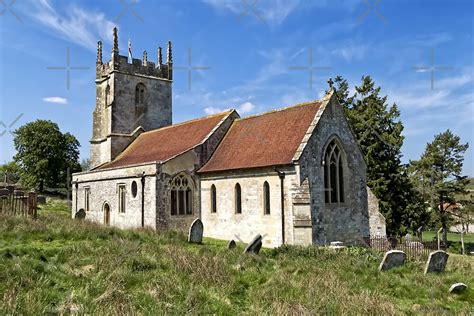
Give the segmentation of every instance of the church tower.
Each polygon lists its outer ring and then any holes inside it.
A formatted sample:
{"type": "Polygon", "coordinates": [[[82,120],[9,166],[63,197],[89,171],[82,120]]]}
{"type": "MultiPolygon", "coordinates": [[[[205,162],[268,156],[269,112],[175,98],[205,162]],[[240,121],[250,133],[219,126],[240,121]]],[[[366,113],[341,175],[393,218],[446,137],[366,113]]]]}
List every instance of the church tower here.
{"type": "Polygon", "coordinates": [[[167,60],[164,65],[161,46],[157,50],[157,64],[148,61],[147,51],[143,51],[143,60],[133,58],[131,65],[127,57],[119,55],[117,28],[113,28],[113,46],[111,56],[111,60],[105,63],[102,62],[102,43],[98,41],[96,68],[96,105],[93,115],[93,132],[91,141],[91,167],[93,168],[112,160],[119,154],[142,132],[166,126],[172,124],[172,51],[171,42],[168,42],[167,53],[167,60]]]}

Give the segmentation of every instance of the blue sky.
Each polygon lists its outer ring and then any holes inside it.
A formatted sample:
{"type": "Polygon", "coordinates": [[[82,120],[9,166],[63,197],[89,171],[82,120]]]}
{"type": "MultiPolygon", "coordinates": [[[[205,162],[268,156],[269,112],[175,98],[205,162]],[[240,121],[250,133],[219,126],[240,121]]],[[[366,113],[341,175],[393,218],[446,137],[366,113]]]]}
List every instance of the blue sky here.
{"type": "MultiPolygon", "coordinates": [[[[119,31],[119,47],[122,55],[126,55],[127,41],[131,39],[135,58],[141,57],[143,50],[147,50],[149,60],[155,61],[157,46],[165,47],[168,40],[173,42],[174,65],[186,67],[191,50],[193,67],[210,67],[205,70],[193,70],[190,88],[187,70],[175,70],[173,86],[173,122],[179,122],[229,108],[237,108],[242,116],[320,98],[327,87],[326,79],[340,74],[348,80],[353,88],[363,75],[371,75],[392,103],[398,103],[405,128],[404,161],[418,158],[434,135],[450,128],[473,147],[474,99],[473,70],[474,48],[474,15],[473,0],[435,1],[391,0],[300,0],[193,0],[107,0],[101,1],[5,0],[0,10],[5,10],[0,17],[0,122],[0,147],[0,163],[9,161],[14,154],[13,139],[9,131],[35,119],[48,119],[58,123],[61,129],[75,135],[81,143],[81,158],[89,157],[89,143],[95,99],[95,73],[96,43],[100,38],[104,43],[104,60],[110,56],[112,27],[117,24],[119,31]],[[65,70],[52,70],[47,67],[66,66],[66,52],[70,50],[70,66],[86,68],[71,71],[68,90],[65,70]],[[298,66],[308,67],[310,53],[314,70],[311,86],[308,71],[291,69],[298,66]],[[430,69],[436,68],[432,87],[430,69]]],[[[473,148],[466,153],[465,174],[474,175],[473,148]]]]}

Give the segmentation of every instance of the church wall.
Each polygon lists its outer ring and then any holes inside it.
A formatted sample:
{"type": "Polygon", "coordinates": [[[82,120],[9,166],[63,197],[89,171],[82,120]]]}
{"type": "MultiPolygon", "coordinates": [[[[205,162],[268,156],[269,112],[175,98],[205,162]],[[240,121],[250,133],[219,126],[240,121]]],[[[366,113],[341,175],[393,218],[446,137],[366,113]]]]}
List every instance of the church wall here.
{"type": "Polygon", "coordinates": [[[191,150],[179,156],[178,156],[163,164],[156,185],[157,189],[156,200],[157,213],[156,224],[158,229],[171,229],[181,231],[187,233],[191,223],[194,219],[199,218],[200,213],[199,196],[199,180],[194,172],[196,166],[199,162],[199,157],[194,150],[191,150]],[[170,183],[174,178],[174,177],[182,173],[186,174],[189,179],[192,179],[193,185],[193,215],[171,215],[170,198],[170,183]]]}
{"type": "Polygon", "coordinates": [[[201,218],[201,198],[200,177],[195,171],[199,169],[208,159],[219,143],[225,135],[233,120],[238,117],[237,113],[233,112],[221,122],[207,139],[200,145],[166,162],[162,166],[161,171],[156,183],[157,191],[156,199],[157,211],[157,225],[158,229],[174,229],[187,233],[192,222],[197,218],[201,218]],[[194,187],[193,210],[193,215],[171,215],[170,200],[170,183],[176,175],[184,173],[193,180],[194,187]]]}
{"type": "Polygon", "coordinates": [[[370,222],[370,235],[378,237],[386,237],[386,222],[385,218],[379,210],[379,202],[377,198],[369,188],[367,188],[368,198],[369,224],[370,222]]]}
{"type": "Polygon", "coordinates": [[[369,219],[367,201],[366,178],[366,165],[357,143],[349,127],[342,108],[337,102],[333,96],[329,101],[314,130],[299,160],[300,168],[300,181],[308,179],[311,199],[312,240],[314,244],[328,244],[332,241],[342,241],[348,244],[359,243],[363,237],[369,237],[369,219]],[[347,160],[344,177],[345,203],[334,205],[325,204],[324,193],[324,175],[322,165],[325,147],[334,136],[340,141],[347,160]]]}
{"type": "Polygon", "coordinates": [[[156,206],[155,202],[156,188],[156,164],[149,164],[140,166],[94,171],[83,173],[77,173],[73,175],[72,216],[80,209],[85,209],[85,188],[90,188],[90,211],[86,212],[86,219],[97,223],[104,224],[104,204],[108,203],[110,207],[110,226],[122,228],[137,228],[141,227],[141,216],[142,208],[141,195],[142,193],[141,176],[145,171],[145,227],[156,228],[156,206]],[[125,213],[118,213],[118,185],[124,184],[126,192],[125,202],[126,206],[125,213]],[[132,183],[134,180],[137,184],[137,193],[134,198],[132,194],[132,183]]]}
{"type": "MultiPolygon", "coordinates": [[[[311,216],[310,193],[309,183],[306,178],[301,184],[299,174],[293,180],[291,184],[292,206],[293,220],[292,224],[293,236],[293,244],[306,246],[312,244],[312,227],[311,216]]],[[[299,172],[299,166],[295,169],[299,172]]]]}
{"type": "MultiPolygon", "coordinates": [[[[204,236],[220,239],[248,242],[257,234],[263,235],[263,247],[279,247],[282,243],[281,206],[281,186],[280,179],[273,168],[259,168],[255,169],[240,170],[201,174],[201,216],[204,226],[204,236]],[[270,215],[264,215],[263,185],[266,180],[269,184],[270,190],[270,215]],[[235,207],[235,184],[240,183],[242,199],[242,214],[236,214],[235,207]],[[217,208],[217,213],[211,213],[211,185],[216,186],[217,208]]],[[[294,239],[292,227],[293,219],[291,205],[291,192],[292,184],[298,181],[293,165],[285,167],[278,167],[278,170],[286,172],[284,183],[285,225],[285,242],[292,244],[294,239]]]]}
{"type": "Polygon", "coordinates": [[[158,128],[172,124],[172,102],[171,81],[137,74],[133,75],[127,73],[113,72],[112,77],[114,82],[115,92],[113,105],[112,130],[113,133],[131,133],[136,127],[141,125],[145,130],[149,130],[158,128]],[[135,113],[135,89],[138,83],[145,85],[146,89],[145,95],[144,114],[143,119],[135,113]]]}

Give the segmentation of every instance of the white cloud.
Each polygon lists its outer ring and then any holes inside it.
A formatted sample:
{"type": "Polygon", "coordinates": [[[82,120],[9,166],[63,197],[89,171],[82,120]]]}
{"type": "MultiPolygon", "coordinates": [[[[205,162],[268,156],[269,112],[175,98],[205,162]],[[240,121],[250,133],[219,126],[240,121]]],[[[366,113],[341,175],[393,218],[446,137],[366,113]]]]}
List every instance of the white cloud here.
{"type": "Polygon", "coordinates": [[[270,25],[279,25],[294,11],[300,6],[300,0],[263,0],[255,2],[251,1],[234,1],[212,0],[203,0],[203,2],[219,10],[228,10],[234,13],[240,18],[253,18],[270,25]]]}
{"type": "MultiPolygon", "coordinates": [[[[293,13],[298,10],[302,11],[311,7],[316,7],[320,8],[333,6],[333,1],[329,0],[305,1],[307,0],[232,0],[203,0],[203,2],[219,10],[224,11],[228,10],[235,14],[240,18],[252,18],[256,20],[272,26],[280,25],[293,13]]],[[[358,5],[359,0],[340,0],[338,4],[338,8],[351,11],[358,5]]]]}
{"type": "MultiPolygon", "coordinates": [[[[248,102],[245,102],[239,106],[236,109],[239,114],[247,114],[253,112],[256,108],[256,107],[253,103],[246,101],[248,102]]],[[[204,108],[204,112],[209,115],[211,115],[223,112],[228,110],[231,108],[225,108],[213,107],[212,106],[204,108]]]]}
{"type": "Polygon", "coordinates": [[[44,103],[45,102],[59,104],[67,104],[68,102],[66,98],[59,97],[55,96],[56,97],[47,97],[43,98],[44,103]]]}
{"type": "Polygon", "coordinates": [[[209,115],[211,115],[223,112],[227,110],[228,109],[223,109],[215,107],[206,107],[204,110],[205,113],[209,115]]]}
{"type": "Polygon", "coordinates": [[[244,102],[246,103],[241,104],[238,109],[238,112],[242,114],[248,113],[252,112],[255,108],[255,105],[253,103],[249,102],[244,102]]]}
{"type": "Polygon", "coordinates": [[[28,11],[32,16],[34,20],[51,31],[53,35],[61,38],[91,50],[95,50],[97,40],[102,38],[105,39],[111,37],[111,33],[114,23],[106,19],[103,13],[88,11],[75,5],[69,5],[63,15],[53,6],[50,0],[39,0],[31,3],[33,7],[28,11]]]}

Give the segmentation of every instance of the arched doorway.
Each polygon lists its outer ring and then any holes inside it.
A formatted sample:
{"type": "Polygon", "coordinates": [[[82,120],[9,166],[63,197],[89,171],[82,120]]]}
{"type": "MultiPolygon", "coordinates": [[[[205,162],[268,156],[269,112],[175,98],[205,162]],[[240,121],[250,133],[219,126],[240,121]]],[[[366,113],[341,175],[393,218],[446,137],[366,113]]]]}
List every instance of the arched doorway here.
{"type": "Polygon", "coordinates": [[[108,203],[105,203],[103,207],[104,219],[104,224],[108,226],[110,225],[110,207],[108,203]]]}

